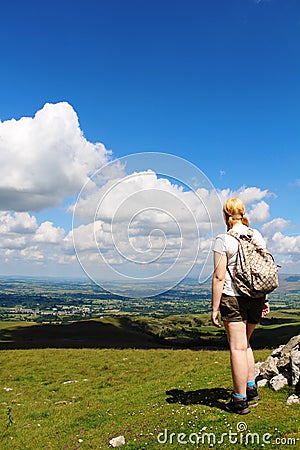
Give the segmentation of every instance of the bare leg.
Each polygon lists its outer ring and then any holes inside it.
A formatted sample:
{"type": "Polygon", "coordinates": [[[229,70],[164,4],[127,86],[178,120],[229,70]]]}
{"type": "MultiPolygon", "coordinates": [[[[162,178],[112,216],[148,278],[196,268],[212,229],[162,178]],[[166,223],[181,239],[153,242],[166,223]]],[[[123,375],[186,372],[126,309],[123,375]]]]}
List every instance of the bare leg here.
{"type": "MultiPolygon", "coordinates": [[[[247,330],[246,322],[232,322],[224,321],[224,325],[226,330],[230,349],[231,368],[232,374],[233,384],[235,392],[241,394],[246,395],[246,387],[249,375],[248,370],[248,342],[246,330],[247,330]]],[[[251,353],[249,357],[251,360],[251,353]]]]}
{"type": "Polygon", "coordinates": [[[252,334],[256,326],[256,324],[251,324],[247,323],[246,327],[247,339],[247,350],[248,370],[248,377],[247,381],[251,381],[254,380],[255,376],[255,362],[253,354],[252,349],[249,342],[252,334]]]}

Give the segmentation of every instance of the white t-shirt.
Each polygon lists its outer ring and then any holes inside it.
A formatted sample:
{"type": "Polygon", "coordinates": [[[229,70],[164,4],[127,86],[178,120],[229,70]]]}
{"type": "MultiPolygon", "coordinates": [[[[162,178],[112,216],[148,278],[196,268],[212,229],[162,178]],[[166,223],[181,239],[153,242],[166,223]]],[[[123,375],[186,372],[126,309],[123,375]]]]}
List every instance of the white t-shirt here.
{"type": "MultiPolygon", "coordinates": [[[[234,237],[226,233],[222,233],[216,237],[215,243],[213,251],[222,255],[226,254],[227,258],[227,264],[231,274],[234,277],[236,265],[236,261],[238,249],[238,240],[234,237]]],[[[223,293],[232,296],[236,296],[240,295],[236,290],[234,286],[231,277],[226,269],[226,274],[225,281],[223,289],[223,293]]],[[[253,238],[261,244],[265,249],[266,244],[261,234],[257,229],[253,229],[253,238]]],[[[247,234],[248,227],[242,224],[236,224],[232,229],[241,235],[242,234],[247,234]]]]}

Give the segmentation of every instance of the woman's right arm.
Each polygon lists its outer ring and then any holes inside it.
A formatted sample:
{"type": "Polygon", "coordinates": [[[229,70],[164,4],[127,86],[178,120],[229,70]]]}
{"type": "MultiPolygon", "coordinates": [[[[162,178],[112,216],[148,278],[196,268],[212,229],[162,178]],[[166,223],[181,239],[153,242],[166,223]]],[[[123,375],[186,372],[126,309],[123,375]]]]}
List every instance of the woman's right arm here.
{"type": "Polygon", "coordinates": [[[225,281],[226,274],[227,258],[225,254],[221,254],[217,252],[214,252],[214,272],[212,282],[212,308],[211,319],[213,323],[216,327],[222,327],[218,320],[219,311],[219,307],[225,281]]]}

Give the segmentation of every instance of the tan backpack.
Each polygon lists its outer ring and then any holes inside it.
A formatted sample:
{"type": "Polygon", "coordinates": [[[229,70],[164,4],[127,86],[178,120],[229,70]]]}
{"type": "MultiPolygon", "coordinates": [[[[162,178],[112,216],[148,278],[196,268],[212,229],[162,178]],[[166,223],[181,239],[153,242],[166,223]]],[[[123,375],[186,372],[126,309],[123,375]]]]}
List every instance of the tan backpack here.
{"type": "Polygon", "coordinates": [[[236,265],[236,269],[234,277],[227,266],[227,270],[231,278],[236,289],[241,295],[256,298],[262,297],[271,292],[278,287],[278,267],[275,263],[272,255],[253,238],[253,230],[249,227],[247,234],[240,234],[231,229],[227,233],[236,238],[239,242],[236,265]]]}

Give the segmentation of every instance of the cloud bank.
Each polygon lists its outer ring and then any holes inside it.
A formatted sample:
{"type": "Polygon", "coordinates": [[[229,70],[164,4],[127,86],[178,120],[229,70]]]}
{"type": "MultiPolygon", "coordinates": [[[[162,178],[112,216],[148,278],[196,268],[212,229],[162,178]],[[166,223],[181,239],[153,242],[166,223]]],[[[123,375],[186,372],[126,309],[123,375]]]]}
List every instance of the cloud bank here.
{"type": "Polygon", "coordinates": [[[104,260],[118,271],[124,266],[124,254],[132,263],[132,271],[157,273],[177,263],[176,270],[188,268],[192,260],[202,265],[210,253],[212,241],[211,223],[215,232],[225,231],[220,204],[230,197],[237,196],[244,200],[251,223],[260,228],[277,262],[284,265],[284,271],[292,271],[300,261],[300,236],[286,236],[283,232],[294,225],[282,217],[272,218],[268,198],[275,197],[272,193],[254,186],[250,187],[243,186],[234,191],[229,188],[217,191],[203,186],[188,190],[174,180],[157,174],[151,167],[140,169],[128,176],[125,166],[117,160],[112,165],[113,155],[100,143],[92,143],[86,140],[80,127],[76,111],[67,103],[45,105],[33,118],[27,117],[0,122],[0,256],[3,262],[2,273],[9,267],[17,271],[24,264],[30,267],[64,267],[64,274],[73,275],[75,268],[80,269],[72,241],[76,235],[76,251],[86,266],[93,267],[104,277],[108,275],[104,260]],[[39,223],[33,212],[59,205],[65,200],[72,203],[64,212],[71,217],[77,195],[86,183],[87,188],[76,204],[78,222],[74,222],[74,230],[66,230],[57,223],[47,220],[39,223]],[[106,165],[97,178],[93,178],[91,174],[106,165]],[[178,266],[177,257],[180,251],[180,261],[178,266]],[[99,262],[99,251],[103,260],[99,262]]]}

